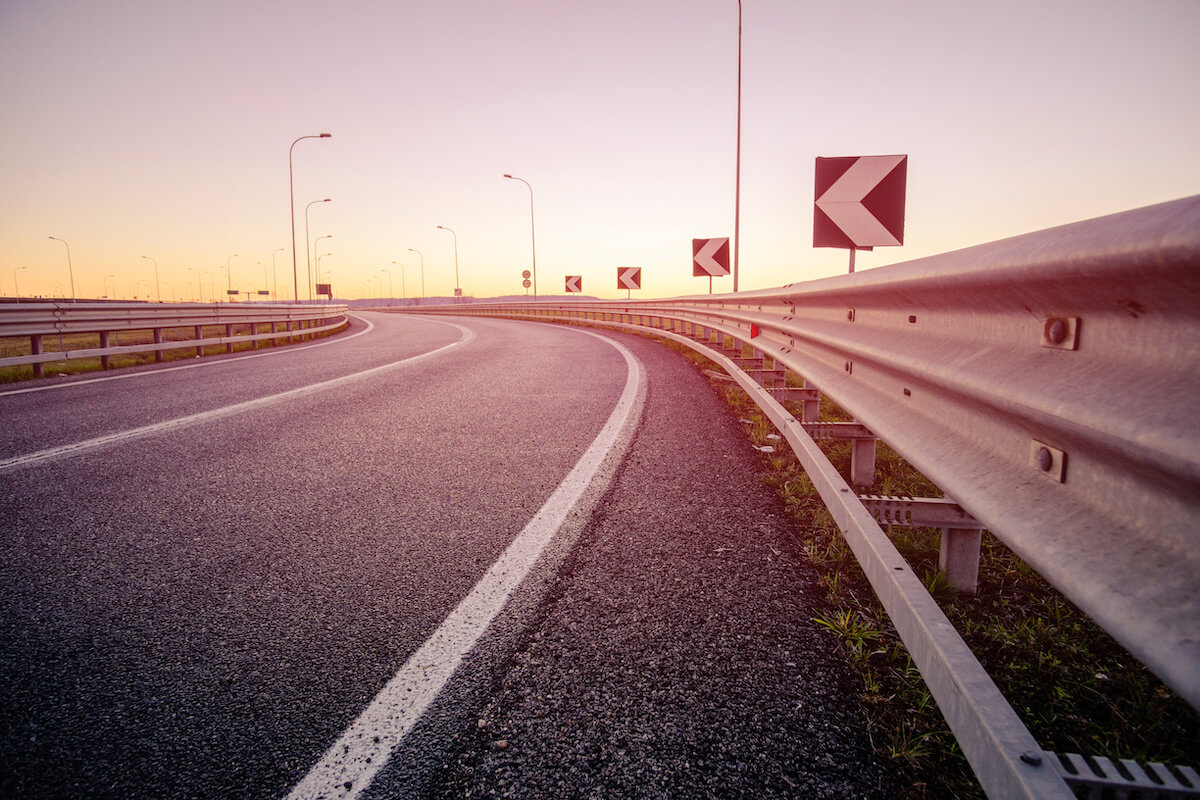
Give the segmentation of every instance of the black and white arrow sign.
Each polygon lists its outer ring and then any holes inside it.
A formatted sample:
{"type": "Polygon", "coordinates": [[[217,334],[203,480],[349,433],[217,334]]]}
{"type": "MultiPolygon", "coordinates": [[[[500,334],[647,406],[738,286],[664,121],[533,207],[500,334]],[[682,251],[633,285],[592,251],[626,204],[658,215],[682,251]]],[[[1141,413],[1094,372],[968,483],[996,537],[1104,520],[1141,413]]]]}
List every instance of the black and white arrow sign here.
{"type": "Polygon", "coordinates": [[[617,267],[618,276],[617,289],[623,289],[632,290],[641,288],[641,267],[617,267]]]}
{"type": "Polygon", "coordinates": [[[729,260],[729,237],[692,240],[693,258],[693,275],[699,277],[718,277],[730,274],[729,260]]]}
{"type": "Polygon", "coordinates": [[[904,232],[907,155],[816,158],[813,246],[855,249],[870,249],[875,246],[902,245],[904,232]]]}
{"type": "Polygon", "coordinates": [[[569,275],[565,277],[565,291],[568,293],[582,293],[582,276],[576,275],[573,276],[569,275]]]}

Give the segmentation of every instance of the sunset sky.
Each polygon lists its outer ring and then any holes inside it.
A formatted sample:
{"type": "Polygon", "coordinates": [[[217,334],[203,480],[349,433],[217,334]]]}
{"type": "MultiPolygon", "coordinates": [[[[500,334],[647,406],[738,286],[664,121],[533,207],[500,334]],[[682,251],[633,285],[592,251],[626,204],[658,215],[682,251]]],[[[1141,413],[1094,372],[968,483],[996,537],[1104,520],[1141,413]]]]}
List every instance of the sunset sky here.
{"type": "MultiPolygon", "coordinates": [[[[330,132],[333,138],[298,142],[294,154],[299,284],[305,296],[304,211],[310,201],[332,198],[310,208],[310,239],[321,235],[322,272],[341,298],[421,293],[420,249],[427,296],[450,295],[455,287],[454,239],[438,224],[456,231],[461,288],[476,297],[521,293],[521,270],[531,267],[530,195],[518,175],[534,187],[539,295],[561,294],[565,274],[582,274],[584,294],[617,298],[616,267],[642,266],[644,298],[708,292],[708,281],[691,275],[691,238],[734,234],[738,6],[736,0],[497,0],[363,1],[0,0],[0,295],[36,295],[70,295],[67,244],[78,297],[155,298],[154,258],[164,301],[268,288],[293,297],[287,148],[299,136],[330,132]]],[[[903,153],[909,156],[905,244],[857,254],[857,270],[868,269],[1200,192],[1200,3],[1195,0],[948,0],[944,2],[744,0],[740,289],[761,289],[845,272],[847,251],[812,248],[814,158],[903,153]]]]}

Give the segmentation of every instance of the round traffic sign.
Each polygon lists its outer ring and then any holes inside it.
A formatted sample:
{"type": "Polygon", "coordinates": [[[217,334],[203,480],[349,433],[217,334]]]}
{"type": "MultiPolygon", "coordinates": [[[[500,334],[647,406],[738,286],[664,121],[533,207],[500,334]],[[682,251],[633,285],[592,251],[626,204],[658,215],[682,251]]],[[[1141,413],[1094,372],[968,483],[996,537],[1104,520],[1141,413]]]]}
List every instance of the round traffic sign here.
{"type": "Polygon", "coordinates": [[[522,273],[522,278],[528,280],[531,276],[531,272],[528,270],[524,270],[522,273]]]}
{"type": "Polygon", "coordinates": [[[527,289],[531,287],[531,282],[528,278],[522,281],[522,283],[523,287],[527,289]]]}

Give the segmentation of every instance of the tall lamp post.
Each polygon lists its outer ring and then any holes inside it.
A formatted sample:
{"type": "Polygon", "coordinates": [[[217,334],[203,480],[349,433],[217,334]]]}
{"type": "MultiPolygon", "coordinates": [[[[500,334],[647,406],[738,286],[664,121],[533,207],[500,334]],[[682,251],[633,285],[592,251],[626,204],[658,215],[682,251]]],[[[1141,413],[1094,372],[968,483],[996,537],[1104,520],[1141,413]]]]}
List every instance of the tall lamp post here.
{"type": "Polygon", "coordinates": [[[197,273],[198,287],[198,301],[202,303],[203,301],[203,295],[202,278],[200,270],[196,268],[187,267],[187,271],[193,271],[197,273]]]}
{"type": "Polygon", "coordinates": [[[287,248],[278,248],[272,252],[272,270],[273,292],[273,300],[278,302],[278,286],[275,259],[276,252],[284,252],[287,248]]]}
{"type": "Polygon", "coordinates": [[[740,223],[740,173],[741,127],[742,83],[742,1],[738,0],[738,43],[737,108],[736,158],[735,177],[735,217],[733,271],[733,292],[738,292],[738,270],[740,237],[739,233],[740,223]]]}
{"type": "MultiPolygon", "coordinates": [[[[331,202],[330,197],[325,199],[313,201],[306,205],[305,214],[306,263],[306,270],[309,270],[308,278],[310,287],[309,290],[309,300],[312,300],[311,288],[312,280],[311,272],[312,256],[308,246],[309,241],[309,218],[308,213],[311,206],[317,203],[327,202],[331,202]]],[[[299,304],[300,300],[298,296],[295,301],[299,304]]]]}
{"type": "Polygon", "coordinates": [[[23,269],[27,269],[27,266],[22,266],[14,268],[13,272],[14,278],[14,294],[16,298],[20,298],[17,276],[17,271],[23,269]]]}
{"type": "Polygon", "coordinates": [[[424,300],[425,296],[424,276],[423,269],[423,254],[421,251],[408,247],[409,251],[417,253],[420,258],[421,290],[421,299],[424,300]]]}
{"type": "Polygon", "coordinates": [[[115,274],[110,274],[105,277],[104,284],[104,288],[105,294],[108,299],[113,299],[108,289],[108,280],[113,278],[113,292],[115,295],[115,274]]]}
{"type": "MultiPolygon", "coordinates": [[[[314,274],[310,273],[309,300],[312,301],[314,290],[313,284],[319,282],[319,274],[314,274]]],[[[334,237],[331,235],[324,235],[316,238],[313,242],[313,252],[318,251],[318,244],[321,239],[330,238],[334,237]]],[[[319,265],[319,260],[320,256],[316,256],[316,260],[319,265]]],[[[319,273],[319,267],[317,271],[319,273]]]]}
{"type": "Polygon", "coordinates": [[[504,174],[505,179],[506,178],[520,181],[526,185],[529,190],[530,195],[531,237],[532,268],[533,284],[533,297],[536,302],[537,296],[536,255],[536,239],[534,221],[534,206],[533,191],[531,185],[525,179],[508,174],[504,174]]]}
{"type": "Polygon", "coordinates": [[[294,183],[292,159],[292,153],[295,146],[300,140],[311,138],[331,138],[331,133],[321,133],[317,135],[308,135],[300,137],[293,141],[289,149],[289,189],[290,193],[289,212],[291,227],[291,240],[293,256],[294,291],[296,295],[296,302],[299,302],[298,287],[298,276],[296,260],[295,233],[294,196],[294,183]]]}
{"type": "Polygon", "coordinates": [[[159,276],[156,259],[143,255],[142,258],[147,260],[151,260],[154,266],[156,285],[156,294],[158,302],[162,303],[161,294],[161,290],[159,280],[159,276]]]}
{"type": "Polygon", "coordinates": [[[323,253],[325,254],[318,255],[316,259],[316,266],[315,271],[316,283],[320,283],[320,261],[324,256],[328,256],[333,255],[330,253],[323,253]]]}
{"type": "MultiPolygon", "coordinates": [[[[401,262],[396,261],[392,261],[392,264],[400,266],[401,275],[402,279],[402,290],[401,295],[402,299],[406,298],[406,286],[404,266],[401,262]]],[[[390,272],[389,275],[390,278],[390,272]]]]}
{"type": "Polygon", "coordinates": [[[456,277],[455,298],[461,298],[461,289],[459,279],[458,254],[457,249],[457,239],[456,234],[452,229],[438,224],[437,229],[445,230],[451,233],[453,238],[454,244],[456,277]]]}
{"type": "Polygon", "coordinates": [[[67,249],[67,253],[72,295],[72,302],[76,302],[75,284],[73,276],[73,268],[71,260],[69,245],[66,241],[53,236],[49,236],[49,239],[59,241],[65,245],[67,249]]]}
{"type": "Polygon", "coordinates": [[[237,257],[237,254],[232,254],[227,257],[226,269],[228,282],[227,289],[227,299],[231,296],[230,292],[232,292],[231,269],[230,262],[232,257],[237,257]]]}

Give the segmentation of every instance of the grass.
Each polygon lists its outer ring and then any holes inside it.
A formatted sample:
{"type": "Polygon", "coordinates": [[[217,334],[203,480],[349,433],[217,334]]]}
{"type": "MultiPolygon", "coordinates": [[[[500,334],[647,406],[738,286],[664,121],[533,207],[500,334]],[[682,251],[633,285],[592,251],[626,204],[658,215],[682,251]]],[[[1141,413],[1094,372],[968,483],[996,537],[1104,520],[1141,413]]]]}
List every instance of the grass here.
{"type": "MultiPolygon", "coordinates": [[[[73,333],[53,336],[47,335],[42,338],[43,353],[66,352],[100,347],[100,333],[73,333]]],[[[62,376],[102,370],[100,357],[92,357],[44,362],[43,371],[46,376],[62,376]]],[[[153,330],[112,331],[109,341],[109,346],[127,346],[153,343],[153,330]]],[[[0,337],[0,359],[31,354],[30,337],[0,337]]],[[[111,369],[155,363],[155,352],[115,354],[109,357],[111,369]]],[[[0,384],[35,379],[32,365],[0,367],[0,384]]],[[[195,340],[193,327],[183,328],[163,328],[164,342],[187,342],[195,340]]],[[[165,362],[197,358],[194,346],[162,351],[165,362]]],[[[201,338],[214,338],[226,335],[225,324],[202,327],[201,338]]],[[[203,348],[203,356],[226,354],[226,345],[210,345],[203,348]]],[[[233,324],[233,335],[251,335],[250,324],[233,324]]],[[[287,344],[286,340],[263,340],[257,344],[260,349],[287,344]]],[[[253,342],[236,343],[232,350],[239,352],[255,349],[253,342]]],[[[267,333],[266,326],[260,322],[258,333],[267,333]]],[[[315,335],[321,337],[338,331],[315,335]]]]}
{"type": "MultiPolygon", "coordinates": [[[[1191,766],[1200,765],[1200,716],[1156,677],[992,535],[984,533],[976,595],[956,593],[937,566],[940,530],[894,527],[888,534],[1044,750],[1191,766]]],[[[837,640],[860,683],[860,692],[878,754],[890,764],[901,798],[980,798],[984,795],[961,751],[903,645],[804,470],[786,447],[776,447],[776,452],[762,455],[762,479],[776,490],[795,522],[792,556],[816,567],[825,596],[815,622],[837,640]]],[[[875,494],[937,498],[943,494],[884,443],[877,443],[875,494]]],[[[713,379],[714,390],[720,392],[756,447],[780,442],[766,439],[774,428],[737,384],[713,379]]],[[[819,442],[825,455],[848,481],[850,464],[849,442],[819,442]]],[[[850,418],[826,398],[822,400],[820,421],[846,421],[850,418]]],[[[703,370],[720,369],[685,346],[664,340],[703,370]]],[[[800,407],[788,409],[799,418],[800,407]]]]}

